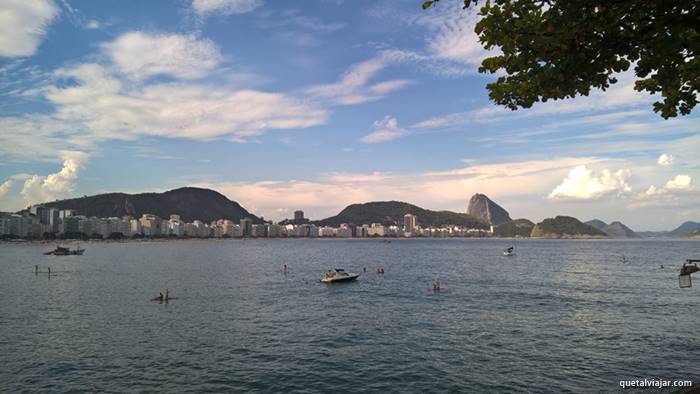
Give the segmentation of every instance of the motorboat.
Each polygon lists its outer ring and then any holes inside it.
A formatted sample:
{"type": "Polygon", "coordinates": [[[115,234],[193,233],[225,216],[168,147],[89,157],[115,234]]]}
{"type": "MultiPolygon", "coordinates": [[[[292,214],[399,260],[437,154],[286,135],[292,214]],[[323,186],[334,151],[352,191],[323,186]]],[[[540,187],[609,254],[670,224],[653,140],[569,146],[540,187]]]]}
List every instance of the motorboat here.
{"type": "Polygon", "coordinates": [[[321,277],[320,281],[324,283],[330,283],[350,281],[356,280],[360,275],[356,273],[349,273],[342,269],[336,268],[335,270],[330,270],[325,274],[321,277]]]}
{"type": "Polygon", "coordinates": [[[48,252],[42,253],[45,255],[56,255],[60,256],[73,255],[83,255],[84,251],[86,250],[79,247],[75,249],[71,249],[66,247],[58,246],[53,250],[48,252]]]}
{"type": "Polygon", "coordinates": [[[503,251],[503,255],[506,256],[514,256],[515,254],[514,247],[512,246],[503,251]]]}

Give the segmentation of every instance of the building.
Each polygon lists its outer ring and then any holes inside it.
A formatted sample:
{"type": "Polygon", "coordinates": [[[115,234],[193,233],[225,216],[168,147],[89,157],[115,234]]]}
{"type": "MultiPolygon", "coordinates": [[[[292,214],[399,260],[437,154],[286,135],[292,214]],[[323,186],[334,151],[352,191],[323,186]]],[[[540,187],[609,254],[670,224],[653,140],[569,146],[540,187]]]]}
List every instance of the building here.
{"type": "Polygon", "coordinates": [[[242,236],[245,237],[250,237],[252,233],[252,219],[248,218],[244,218],[240,220],[240,226],[242,230],[242,236]]]}
{"type": "Polygon", "coordinates": [[[251,236],[254,237],[266,237],[267,228],[265,224],[253,224],[251,227],[251,236]]]}
{"type": "Polygon", "coordinates": [[[298,210],[294,212],[294,221],[297,222],[303,222],[304,220],[304,213],[302,210],[298,210]]]}
{"type": "Polygon", "coordinates": [[[162,220],[158,217],[152,214],[143,214],[141,219],[139,219],[141,226],[141,233],[145,236],[150,237],[154,236],[158,236],[162,234],[161,229],[162,224],[162,220]]]}
{"type": "Polygon", "coordinates": [[[404,236],[406,237],[410,237],[414,235],[417,229],[416,230],[417,224],[417,217],[414,215],[410,214],[406,214],[405,216],[404,214],[404,236]]]}

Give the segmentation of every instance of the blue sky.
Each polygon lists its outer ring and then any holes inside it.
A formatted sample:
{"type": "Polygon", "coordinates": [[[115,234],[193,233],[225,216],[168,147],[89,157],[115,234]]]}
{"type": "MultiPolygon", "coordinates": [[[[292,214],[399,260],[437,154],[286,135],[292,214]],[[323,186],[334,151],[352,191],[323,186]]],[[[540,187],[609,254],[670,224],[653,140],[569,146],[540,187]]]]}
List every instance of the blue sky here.
{"type": "Polygon", "coordinates": [[[584,219],[620,220],[636,229],[670,229],[687,220],[700,220],[700,124],[697,114],[665,121],[651,111],[653,97],[633,91],[634,74],[622,74],[610,90],[571,100],[550,102],[514,112],[490,104],[484,85],[495,77],[477,73],[478,64],[487,55],[472,32],[477,15],[460,9],[460,1],[444,1],[429,11],[421,11],[420,1],[346,1],[184,0],[168,2],[107,1],[7,0],[0,5],[0,210],[15,210],[41,201],[112,191],[161,191],[187,185],[210,186],[266,218],[282,219],[303,208],[311,218],[330,217],[349,203],[393,199],[411,202],[429,209],[464,211],[469,197],[476,192],[486,193],[510,211],[512,216],[539,220],[561,213],[584,219]]]}

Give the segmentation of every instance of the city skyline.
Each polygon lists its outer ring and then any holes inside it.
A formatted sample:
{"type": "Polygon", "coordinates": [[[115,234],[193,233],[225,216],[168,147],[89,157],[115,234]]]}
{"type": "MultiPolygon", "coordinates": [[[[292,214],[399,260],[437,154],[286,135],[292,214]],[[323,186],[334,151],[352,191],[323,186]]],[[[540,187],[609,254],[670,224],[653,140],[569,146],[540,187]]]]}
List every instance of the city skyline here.
{"type": "Polygon", "coordinates": [[[171,3],[139,3],[41,0],[33,3],[9,1],[0,6],[8,19],[0,34],[0,211],[15,211],[35,203],[106,192],[151,192],[191,185],[215,189],[258,215],[278,221],[301,209],[311,218],[330,217],[351,203],[391,200],[406,201],[429,209],[465,212],[470,195],[483,192],[508,209],[514,219],[524,217],[536,222],[559,214],[588,219],[619,220],[637,230],[669,230],[686,220],[700,220],[700,124],[697,113],[665,121],[651,111],[652,96],[632,91],[633,75],[625,72],[606,93],[595,91],[590,96],[535,105],[532,109],[512,112],[489,103],[484,85],[495,78],[477,73],[478,64],[485,55],[473,34],[474,10],[460,11],[459,1],[422,11],[419,2],[380,1],[363,3],[323,0],[294,4],[255,0],[200,0],[171,3]]]}

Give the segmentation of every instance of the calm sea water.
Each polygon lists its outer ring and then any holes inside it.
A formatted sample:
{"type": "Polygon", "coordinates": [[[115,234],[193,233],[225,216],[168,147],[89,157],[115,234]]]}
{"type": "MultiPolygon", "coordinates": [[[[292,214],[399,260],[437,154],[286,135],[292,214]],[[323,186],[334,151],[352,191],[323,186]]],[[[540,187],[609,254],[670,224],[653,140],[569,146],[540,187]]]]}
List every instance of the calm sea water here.
{"type": "Polygon", "coordinates": [[[679,289],[676,275],[685,258],[700,256],[700,241],[518,240],[516,258],[501,255],[509,240],[397,240],[389,243],[373,240],[279,240],[198,241],[82,244],[88,249],[84,256],[42,256],[53,244],[0,245],[0,392],[349,392],[615,392],[620,380],[651,378],[700,380],[700,273],[692,289],[679,289]],[[317,280],[331,266],[364,273],[356,283],[324,285],[317,280]],[[148,301],[166,288],[178,299],[162,305],[148,301]],[[439,277],[444,291],[434,295],[430,286],[439,277]],[[44,272],[49,265],[56,275],[34,274],[34,264],[44,272]],[[374,273],[379,265],[385,269],[384,276],[374,273]],[[629,263],[619,262],[624,253],[629,263]]]}

